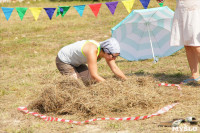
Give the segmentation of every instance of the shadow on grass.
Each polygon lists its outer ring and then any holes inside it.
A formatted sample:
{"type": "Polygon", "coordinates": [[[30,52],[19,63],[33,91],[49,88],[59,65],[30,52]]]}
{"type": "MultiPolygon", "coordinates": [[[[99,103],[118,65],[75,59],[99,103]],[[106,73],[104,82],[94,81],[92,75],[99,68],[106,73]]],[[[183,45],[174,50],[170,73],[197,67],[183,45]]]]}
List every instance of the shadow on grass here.
{"type": "Polygon", "coordinates": [[[130,62],[131,62],[133,61],[123,60],[117,60],[114,62],[118,63],[122,63],[127,62],[125,63],[130,62]]]}
{"type": "MultiPolygon", "coordinates": [[[[155,73],[157,74],[153,74],[153,77],[158,79],[158,80],[162,82],[166,82],[167,80],[168,83],[175,84],[179,84],[184,80],[189,78],[189,76],[187,76],[181,73],[168,74],[160,73],[155,73]]],[[[194,86],[195,87],[200,86],[200,84],[198,83],[189,83],[186,85],[194,86]]]]}
{"type": "MultiPolygon", "coordinates": [[[[114,62],[118,63],[131,62],[138,62],[136,61],[131,61],[124,59],[120,59],[122,60],[117,60],[114,62]]],[[[151,61],[153,59],[148,59],[144,60],[140,60],[141,63],[148,60],[151,61]]]]}
{"type": "MultiPolygon", "coordinates": [[[[161,82],[173,84],[179,84],[184,80],[189,78],[189,76],[187,76],[181,73],[168,74],[162,73],[156,73],[152,74],[147,72],[145,72],[142,70],[132,73],[128,73],[125,75],[129,76],[133,75],[140,76],[151,76],[155,78],[161,82]]],[[[200,85],[199,83],[190,83],[186,85],[197,87],[199,87],[200,85]]]]}

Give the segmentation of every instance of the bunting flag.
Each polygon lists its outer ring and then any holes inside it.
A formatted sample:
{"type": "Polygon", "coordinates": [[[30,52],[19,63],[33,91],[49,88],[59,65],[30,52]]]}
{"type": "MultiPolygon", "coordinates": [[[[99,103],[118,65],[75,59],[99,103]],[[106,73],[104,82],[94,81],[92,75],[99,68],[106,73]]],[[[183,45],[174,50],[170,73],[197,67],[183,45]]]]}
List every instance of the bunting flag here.
{"type": "Polygon", "coordinates": [[[135,1],[136,0],[125,0],[127,1],[122,1],[122,2],[129,13],[131,12],[133,5],[135,1]]]}
{"type": "Polygon", "coordinates": [[[56,8],[44,8],[44,9],[46,12],[50,20],[51,20],[56,8]]]}
{"type": "Polygon", "coordinates": [[[147,8],[149,4],[150,0],[140,0],[140,1],[145,9],[147,9],[147,8]]]}
{"type": "Polygon", "coordinates": [[[159,2],[160,7],[162,7],[164,2],[164,0],[157,0],[158,4],[159,2]]]}
{"type": "Polygon", "coordinates": [[[37,22],[37,20],[41,12],[42,8],[43,7],[31,7],[33,8],[28,8],[31,10],[32,14],[34,17],[37,22]]]}
{"type": "Polygon", "coordinates": [[[89,6],[96,17],[97,17],[98,14],[101,6],[103,4],[100,3],[98,4],[89,4],[89,6]]]}
{"type": "MultiPolygon", "coordinates": [[[[110,2],[107,2],[105,3],[108,8],[112,14],[113,15],[114,15],[116,8],[119,2],[120,1],[114,1],[110,2]]],[[[64,16],[67,12],[71,6],[58,6],[57,11],[56,17],[60,15],[60,13],[63,18],[64,16]]],[[[126,9],[129,13],[132,11],[133,4],[135,3],[135,0],[123,0],[122,2],[126,9]]],[[[103,3],[99,3],[97,4],[89,4],[89,6],[95,16],[97,17],[102,4],[103,3]]],[[[28,9],[30,9],[33,15],[36,22],[41,12],[42,8],[43,7],[32,7],[28,9]]],[[[14,9],[15,8],[1,7],[5,16],[7,20],[8,21],[14,9]]],[[[25,14],[28,8],[24,7],[16,7],[16,9],[21,20],[23,20],[25,14]]],[[[43,8],[46,12],[50,20],[51,20],[56,9],[57,8],[43,8]]],[[[73,6],[82,18],[82,16],[86,5],[75,5],[77,6],[73,6]]],[[[149,4],[150,0],[140,0],[140,1],[146,10],[149,4]]],[[[156,0],[162,8],[164,1],[164,0],[156,0]]]]}
{"type": "Polygon", "coordinates": [[[28,8],[24,7],[16,7],[16,9],[21,20],[22,21],[25,14],[28,8]]]}
{"type": "Polygon", "coordinates": [[[112,14],[113,16],[115,11],[115,10],[118,3],[118,1],[113,1],[115,2],[107,2],[106,4],[108,8],[112,14]]]}
{"type": "Polygon", "coordinates": [[[64,16],[67,12],[69,10],[70,6],[59,6],[57,10],[57,14],[56,17],[60,15],[60,13],[63,18],[64,16]]]}
{"type": "Polygon", "coordinates": [[[14,9],[14,8],[1,7],[4,14],[7,20],[8,21],[14,9]]]}
{"type": "Polygon", "coordinates": [[[74,6],[74,7],[77,11],[81,17],[82,17],[85,6],[86,5],[77,5],[79,6],[74,6]]]}

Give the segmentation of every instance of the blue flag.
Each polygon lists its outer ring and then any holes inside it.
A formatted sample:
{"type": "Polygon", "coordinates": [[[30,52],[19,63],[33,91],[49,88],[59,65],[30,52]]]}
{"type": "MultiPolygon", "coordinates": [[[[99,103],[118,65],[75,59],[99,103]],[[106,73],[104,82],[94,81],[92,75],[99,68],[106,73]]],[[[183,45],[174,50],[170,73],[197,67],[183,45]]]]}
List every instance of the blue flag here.
{"type": "Polygon", "coordinates": [[[77,11],[81,17],[83,14],[83,10],[84,12],[85,5],[77,5],[79,6],[74,6],[74,7],[77,11]]]}
{"type": "Polygon", "coordinates": [[[14,8],[1,7],[4,14],[7,20],[8,21],[14,9],[14,8]]]}
{"type": "Polygon", "coordinates": [[[44,8],[50,20],[51,20],[56,8],[44,8]]]}
{"type": "Polygon", "coordinates": [[[150,0],[140,0],[140,1],[145,9],[147,9],[147,8],[149,4],[150,0]]]}

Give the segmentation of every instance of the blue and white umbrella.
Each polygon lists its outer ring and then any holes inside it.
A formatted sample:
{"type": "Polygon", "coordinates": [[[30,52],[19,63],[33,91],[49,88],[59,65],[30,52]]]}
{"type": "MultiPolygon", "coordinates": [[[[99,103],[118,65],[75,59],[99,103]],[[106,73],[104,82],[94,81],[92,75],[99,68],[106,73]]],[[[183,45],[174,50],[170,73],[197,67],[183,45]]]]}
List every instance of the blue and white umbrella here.
{"type": "Polygon", "coordinates": [[[131,61],[138,60],[150,59],[153,58],[155,62],[158,60],[158,57],[163,57],[168,56],[179,50],[183,48],[183,46],[177,47],[173,47],[168,43],[170,43],[171,29],[174,13],[173,11],[166,6],[165,7],[161,7],[148,9],[136,10],[132,11],[126,18],[113,28],[112,29],[112,36],[118,40],[120,45],[120,56],[126,59],[131,61]]]}

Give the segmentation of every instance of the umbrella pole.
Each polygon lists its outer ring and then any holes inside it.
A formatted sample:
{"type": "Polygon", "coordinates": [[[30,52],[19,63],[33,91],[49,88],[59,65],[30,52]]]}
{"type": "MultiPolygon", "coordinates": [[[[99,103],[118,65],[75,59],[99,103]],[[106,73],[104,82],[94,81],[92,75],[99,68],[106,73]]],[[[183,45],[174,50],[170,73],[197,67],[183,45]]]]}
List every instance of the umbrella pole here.
{"type": "Polygon", "coordinates": [[[148,32],[151,46],[153,56],[154,62],[155,64],[157,62],[155,58],[154,53],[152,42],[150,34],[149,26],[148,22],[147,24],[148,32]]]}

